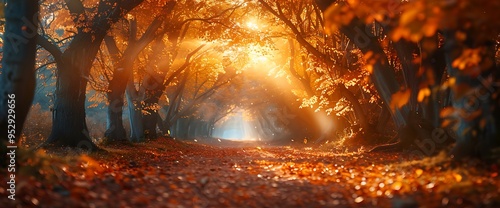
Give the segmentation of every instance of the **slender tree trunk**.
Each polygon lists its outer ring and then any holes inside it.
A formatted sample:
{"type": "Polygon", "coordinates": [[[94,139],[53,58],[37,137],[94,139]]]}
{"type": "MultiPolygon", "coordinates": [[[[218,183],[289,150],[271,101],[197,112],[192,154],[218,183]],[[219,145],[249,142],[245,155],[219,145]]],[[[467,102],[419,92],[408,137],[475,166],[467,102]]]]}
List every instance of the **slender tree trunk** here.
{"type": "Polygon", "coordinates": [[[127,90],[126,94],[128,106],[129,115],[130,127],[130,138],[129,140],[133,142],[140,142],[144,140],[144,129],[143,124],[142,109],[141,102],[127,90]]]}
{"type": "Polygon", "coordinates": [[[109,105],[107,111],[107,129],[104,136],[112,141],[119,141],[126,140],[126,134],[125,129],[123,125],[123,119],[124,95],[133,69],[132,68],[134,62],[135,56],[129,55],[131,50],[129,49],[134,47],[129,45],[122,58],[118,58],[119,54],[119,50],[111,37],[106,37],[105,41],[109,51],[114,58],[114,63],[116,63],[115,69],[113,72],[113,79],[109,81],[107,97],[109,105]]]}
{"type": "MultiPolygon", "coordinates": [[[[36,37],[38,25],[37,19],[38,11],[38,1],[32,0],[8,0],[5,10],[5,17],[6,21],[5,28],[5,32],[3,36],[3,53],[2,66],[0,78],[0,153],[5,159],[6,145],[15,146],[22,131],[23,125],[31,105],[33,99],[36,82],[34,69],[36,53],[36,37]],[[16,138],[9,138],[8,133],[12,133],[16,138]],[[13,119],[15,123],[9,122],[13,119]],[[12,112],[8,111],[12,108],[12,112]]],[[[0,162],[0,166],[3,166],[5,162],[3,158],[0,162]]]]}
{"type": "MultiPolygon", "coordinates": [[[[144,141],[145,135],[144,136],[143,116],[143,112],[142,114],[143,107],[142,103],[144,95],[144,90],[141,86],[139,90],[135,88],[133,79],[129,79],[127,82],[126,92],[126,96],[127,100],[129,113],[130,129],[130,141],[135,142],[139,142],[144,141]]],[[[130,70],[129,73],[133,73],[130,70]]]]}

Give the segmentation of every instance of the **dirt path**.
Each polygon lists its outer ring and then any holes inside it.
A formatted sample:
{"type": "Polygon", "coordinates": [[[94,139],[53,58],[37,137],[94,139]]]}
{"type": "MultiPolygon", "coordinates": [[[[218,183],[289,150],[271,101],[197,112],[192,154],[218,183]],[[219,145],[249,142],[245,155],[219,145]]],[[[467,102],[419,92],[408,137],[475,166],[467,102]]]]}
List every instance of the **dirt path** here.
{"type": "Polygon", "coordinates": [[[496,167],[472,163],[455,167],[448,159],[435,158],[409,163],[400,163],[401,155],[374,153],[335,154],[306,147],[297,148],[287,147],[218,147],[178,142],[171,139],[160,139],[146,144],[120,145],[111,145],[105,148],[108,152],[78,157],[74,159],[55,158],[42,153],[37,153],[39,159],[25,164],[24,171],[33,177],[20,176],[17,199],[14,204],[6,199],[6,191],[4,187],[0,188],[1,205],[28,207],[37,205],[43,207],[389,207],[415,207],[420,204],[430,207],[451,206],[469,207],[485,206],[498,207],[500,204],[498,174],[496,167]]]}

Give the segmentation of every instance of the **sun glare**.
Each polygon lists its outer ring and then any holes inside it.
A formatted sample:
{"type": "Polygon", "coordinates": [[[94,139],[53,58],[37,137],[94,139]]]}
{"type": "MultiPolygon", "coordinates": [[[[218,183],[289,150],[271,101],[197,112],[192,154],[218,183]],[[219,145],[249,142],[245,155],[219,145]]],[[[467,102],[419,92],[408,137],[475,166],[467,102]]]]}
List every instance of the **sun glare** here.
{"type": "Polygon", "coordinates": [[[257,135],[253,127],[252,122],[247,116],[245,116],[246,112],[240,108],[236,114],[232,115],[228,118],[227,118],[221,123],[215,127],[213,135],[214,137],[221,138],[229,140],[236,140],[243,141],[256,140],[257,135]]]}
{"type": "Polygon", "coordinates": [[[247,22],[246,25],[249,29],[253,30],[257,30],[259,29],[259,25],[253,20],[251,20],[247,22]]]}

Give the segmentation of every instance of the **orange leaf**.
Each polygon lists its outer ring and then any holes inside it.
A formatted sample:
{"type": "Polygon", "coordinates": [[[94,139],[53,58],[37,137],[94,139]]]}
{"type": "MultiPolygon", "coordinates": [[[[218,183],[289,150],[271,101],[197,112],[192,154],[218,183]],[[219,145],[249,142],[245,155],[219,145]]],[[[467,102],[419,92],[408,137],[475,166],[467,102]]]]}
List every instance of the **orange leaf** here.
{"type": "Polygon", "coordinates": [[[448,108],[443,108],[445,109],[441,110],[440,115],[441,118],[449,117],[450,116],[454,113],[455,113],[455,108],[451,107],[446,107],[448,108]]]}
{"type": "Polygon", "coordinates": [[[425,89],[421,89],[418,94],[418,101],[421,102],[427,97],[430,96],[431,92],[429,88],[423,88],[425,89]]]}
{"type": "Polygon", "coordinates": [[[400,108],[407,104],[409,100],[411,92],[411,90],[407,89],[408,90],[400,91],[392,95],[390,104],[391,110],[395,111],[397,109],[395,108],[400,108]]]}

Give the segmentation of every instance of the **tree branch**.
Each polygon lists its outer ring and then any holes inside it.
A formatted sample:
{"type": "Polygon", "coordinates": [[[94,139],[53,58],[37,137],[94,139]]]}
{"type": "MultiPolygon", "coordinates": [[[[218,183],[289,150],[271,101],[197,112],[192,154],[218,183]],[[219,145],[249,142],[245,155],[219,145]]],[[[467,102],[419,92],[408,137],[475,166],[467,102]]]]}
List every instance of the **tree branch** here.
{"type": "Polygon", "coordinates": [[[36,40],[37,38],[37,44],[39,45],[49,52],[54,58],[57,63],[62,63],[62,54],[63,54],[59,47],[52,43],[46,38],[42,36],[37,34],[36,40]]]}
{"type": "Polygon", "coordinates": [[[296,39],[300,44],[302,46],[310,53],[312,54],[321,60],[324,60],[324,63],[328,66],[326,67],[330,68],[334,66],[334,61],[328,56],[322,53],[312,45],[303,37],[301,33],[293,23],[285,16],[281,10],[281,6],[277,5],[279,6],[278,11],[276,11],[264,0],[258,0],[264,8],[270,12],[275,16],[285,23],[293,33],[294,34],[296,39]]]}
{"type": "Polygon", "coordinates": [[[191,62],[190,61],[192,57],[193,56],[205,46],[205,44],[203,44],[193,51],[187,55],[186,59],[183,65],[176,70],[176,71],[163,83],[165,87],[166,86],[174,79],[174,77],[178,76],[181,72],[189,66],[191,62]]]}

